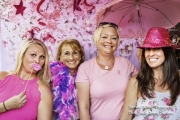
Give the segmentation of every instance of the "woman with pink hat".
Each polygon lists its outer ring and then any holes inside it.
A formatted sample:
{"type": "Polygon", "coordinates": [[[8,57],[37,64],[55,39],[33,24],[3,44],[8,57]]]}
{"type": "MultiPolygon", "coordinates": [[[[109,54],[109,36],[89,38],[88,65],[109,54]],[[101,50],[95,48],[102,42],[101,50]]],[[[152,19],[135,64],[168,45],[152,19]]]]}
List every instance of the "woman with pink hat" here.
{"type": "Polygon", "coordinates": [[[180,78],[178,72],[178,65],[175,53],[170,43],[170,38],[167,30],[163,28],[155,27],[149,30],[143,44],[137,48],[142,49],[141,67],[139,72],[137,76],[132,77],[129,82],[127,87],[126,92],[125,100],[121,115],[120,120],[131,120],[134,114],[133,120],[176,120],[180,119],[180,78]]]}

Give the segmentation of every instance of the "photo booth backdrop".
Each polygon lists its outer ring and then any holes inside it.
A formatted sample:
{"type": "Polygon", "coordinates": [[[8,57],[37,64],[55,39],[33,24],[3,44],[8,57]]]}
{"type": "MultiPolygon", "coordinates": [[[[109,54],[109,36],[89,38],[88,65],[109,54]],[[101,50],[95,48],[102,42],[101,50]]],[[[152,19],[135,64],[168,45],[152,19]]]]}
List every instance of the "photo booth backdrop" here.
{"type": "MultiPolygon", "coordinates": [[[[57,52],[57,48],[61,41],[70,38],[74,38],[80,41],[81,44],[84,48],[86,56],[86,61],[96,56],[97,50],[94,44],[92,37],[94,31],[96,27],[96,12],[106,4],[112,0],[1,0],[0,3],[0,71],[5,70],[13,70],[15,66],[16,57],[21,43],[24,40],[28,38],[35,38],[39,39],[45,43],[49,50],[50,60],[54,60],[57,52]]],[[[119,56],[119,55],[127,58],[139,69],[139,64],[136,55],[137,46],[139,45],[139,38],[122,38],[120,44],[115,54],[115,55],[119,56]]]]}

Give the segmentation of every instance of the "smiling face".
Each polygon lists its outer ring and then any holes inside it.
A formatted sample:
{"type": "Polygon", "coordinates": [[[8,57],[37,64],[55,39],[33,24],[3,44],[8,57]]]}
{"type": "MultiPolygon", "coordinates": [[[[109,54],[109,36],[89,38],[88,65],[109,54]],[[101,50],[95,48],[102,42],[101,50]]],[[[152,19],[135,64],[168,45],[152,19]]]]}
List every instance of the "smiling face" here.
{"type": "Polygon", "coordinates": [[[70,72],[73,73],[76,71],[81,59],[81,55],[80,55],[79,51],[75,50],[73,50],[71,46],[67,44],[64,44],[61,49],[60,61],[69,68],[70,72]]]}
{"type": "Polygon", "coordinates": [[[103,27],[102,33],[101,31],[99,42],[97,44],[98,51],[102,53],[102,52],[108,54],[114,54],[115,50],[116,51],[118,43],[118,37],[116,29],[112,27],[105,27],[104,29],[103,27]]]}
{"type": "MultiPolygon", "coordinates": [[[[43,49],[40,45],[35,44],[31,44],[28,48],[24,55],[23,59],[22,70],[23,71],[27,72],[25,73],[29,73],[31,72],[33,68],[33,64],[36,63],[40,65],[42,67],[44,65],[45,61],[45,53],[43,49]]],[[[33,70],[33,73],[35,73],[38,71],[33,70]]]]}
{"type": "Polygon", "coordinates": [[[152,68],[157,68],[162,67],[163,64],[165,60],[165,56],[163,51],[162,48],[156,48],[150,49],[152,48],[146,48],[145,51],[145,58],[148,65],[152,68]]]}

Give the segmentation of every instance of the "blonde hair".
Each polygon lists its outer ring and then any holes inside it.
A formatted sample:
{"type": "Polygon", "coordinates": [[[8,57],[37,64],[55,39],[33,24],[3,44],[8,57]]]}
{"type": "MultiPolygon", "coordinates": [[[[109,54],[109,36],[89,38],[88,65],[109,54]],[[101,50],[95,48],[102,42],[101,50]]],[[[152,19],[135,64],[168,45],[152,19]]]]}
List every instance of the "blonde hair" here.
{"type": "Polygon", "coordinates": [[[60,57],[62,53],[62,47],[65,45],[70,45],[73,50],[78,51],[79,51],[80,55],[81,55],[81,59],[79,65],[78,66],[82,63],[83,63],[85,59],[85,55],[83,47],[81,46],[78,40],[74,39],[67,39],[63,41],[58,47],[58,51],[56,56],[56,60],[59,61],[60,61],[60,57]]]}
{"type": "Polygon", "coordinates": [[[16,74],[20,74],[22,66],[23,60],[23,58],[26,52],[30,45],[35,44],[36,44],[42,47],[45,53],[45,61],[44,65],[43,65],[41,70],[37,72],[37,77],[43,82],[48,84],[50,81],[51,75],[50,71],[49,58],[48,52],[47,48],[44,43],[37,39],[28,39],[24,41],[20,48],[20,50],[17,57],[17,60],[15,69],[13,73],[16,74]]]}
{"type": "Polygon", "coordinates": [[[116,30],[118,39],[118,44],[120,41],[120,35],[119,35],[117,27],[114,26],[110,24],[104,24],[106,25],[101,25],[96,29],[94,33],[93,38],[95,45],[97,45],[100,39],[101,35],[102,32],[104,28],[108,27],[112,27],[116,30]]]}

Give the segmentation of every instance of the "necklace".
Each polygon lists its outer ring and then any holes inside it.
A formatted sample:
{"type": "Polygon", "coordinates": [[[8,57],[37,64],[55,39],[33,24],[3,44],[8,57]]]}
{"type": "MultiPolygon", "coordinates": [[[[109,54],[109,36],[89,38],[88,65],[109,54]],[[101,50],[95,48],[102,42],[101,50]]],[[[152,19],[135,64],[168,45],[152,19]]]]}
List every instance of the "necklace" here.
{"type": "Polygon", "coordinates": [[[108,70],[109,68],[106,64],[104,68],[104,69],[108,70]]]}
{"type": "Polygon", "coordinates": [[[98,62],[100,66],[104,66],[102,68],[106,70],[111,69],[108,67],[112,64],[110,63],[114,64],[114,59],[107,64],[109,65],[105,65],[101,62],[100,61],[98,56],[97,59],[97,64],[98,62]]]}
{"type": "Polygon", "coordinates": [[[24,91],[26,91],[27,86],[29,82],[29,80],[31,76],[33,70],[32,68],[30,75],[29,75],[25,86],[24,91]]]}
{"type": "Polygon", "coordinates": [[[25,82],[26,81],[22,80],[17,74],[18,78],[19,79],[15,80],[18,84],[21,83],[19,84],[24,84],[25,82]]]}
{"type": "Polygon", "coordinates": [[[25,83],[25,80],[20,77],[21,76],[21,72],[19,76],[20,79],[20,81],[19,79],[20,83],[24,84],[25,84],[25,85],[24,91],[25,91],[29,82],[29,80],[32,74],[33,69],[32,69],[28,77],[27,76],[26,85],[25,83]]]}

